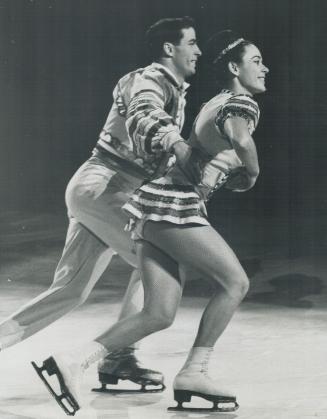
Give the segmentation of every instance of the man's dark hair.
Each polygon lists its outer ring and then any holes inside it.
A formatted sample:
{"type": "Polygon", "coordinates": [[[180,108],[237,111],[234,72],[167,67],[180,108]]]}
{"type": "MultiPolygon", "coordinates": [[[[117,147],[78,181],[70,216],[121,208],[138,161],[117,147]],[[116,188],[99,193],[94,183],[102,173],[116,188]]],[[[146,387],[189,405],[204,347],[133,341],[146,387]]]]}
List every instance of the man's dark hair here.
{"type": "Polygon", "coordinates": [[[161,57],[163,53],[163,45],[165,42],[169,42],[175,45],[178,45],[183,36],[182,31],[183,29],[194,28],[195,26],[194,20],[190,17],[186,16],[185,17],[175,18],[165,18],[158,21],[151,26],[146,33],[146,40],[150,55],[151,59],[157,59],[161,57]]]}

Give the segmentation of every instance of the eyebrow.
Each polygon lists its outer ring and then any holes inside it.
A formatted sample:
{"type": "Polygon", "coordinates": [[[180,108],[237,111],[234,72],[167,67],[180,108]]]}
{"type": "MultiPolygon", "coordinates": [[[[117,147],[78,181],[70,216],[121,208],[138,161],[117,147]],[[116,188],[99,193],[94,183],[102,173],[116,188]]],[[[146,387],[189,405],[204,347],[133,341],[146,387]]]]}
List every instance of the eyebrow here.
{"type": "Polygon", "coordinates": [[[260,55],[256,55],[250,58],[252,59],[257,58],[262,59],[262,56],[260,55]]]}

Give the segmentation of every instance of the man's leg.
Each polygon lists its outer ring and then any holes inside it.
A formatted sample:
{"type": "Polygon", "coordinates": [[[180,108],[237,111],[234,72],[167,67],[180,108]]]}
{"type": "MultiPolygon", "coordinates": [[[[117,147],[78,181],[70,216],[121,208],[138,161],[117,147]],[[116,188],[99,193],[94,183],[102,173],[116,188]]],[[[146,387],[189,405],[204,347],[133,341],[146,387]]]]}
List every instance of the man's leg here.
{"type": "MultiPolygon", "coordinates": [[[[94,286],[109,263],[114,252],[110,247],[111,242],[110,237],[111,229],[117,242],[120,233],[119,228],[123,229],[125,221],[121,219],[118,224],[117,219],[119,212],[115,206],[105,207],[109,199],[96,199],[99,195],[99,187],[102,193],[106,193],[114,172],[87,162],[74,175],[67,188],[66,197],[67,205],[70,216],[66,241],[62,256],[55,273],[53,282],[50,288],[3,321],[0,325],[0,349],[3,349],[21,341],[47,326],[85,301],[94,286]],[[77,216],[89,213],[88,207],[92,208],[91,217],[81,223],[77,216]],[[100,237],[96,232],[102,229],[106,232],[106,237],[100,237]],[[110,211],[113,207],[115,220],[110,223],[110,211]],[[106,221],[109,226],[102,227],[106,221]],[[99,218],[100,225],[96,222],[99,218]]],[[[126,233],[120,245],[129,256],[131,262],[135,264],[135,257],[132,253],[132,245],[126,233]]],[[[121,202],[127,199],[125,193],[119,195],[121,202]]],[[[140,307],[143,301],[141,296],[140,307]]]]}
{"type": "Polygon", "coordinates": [[[49,289],[33,299],[17,311],[11,315],[0,324],[0,348],[3,349],[13,345],[29,337],[63,316],[84,302],[97,281],[109,263],[114,252],[88,230],[74,219],[70,217],[70,221],[63,253],[56,270],[53,282],[49,289]]]}

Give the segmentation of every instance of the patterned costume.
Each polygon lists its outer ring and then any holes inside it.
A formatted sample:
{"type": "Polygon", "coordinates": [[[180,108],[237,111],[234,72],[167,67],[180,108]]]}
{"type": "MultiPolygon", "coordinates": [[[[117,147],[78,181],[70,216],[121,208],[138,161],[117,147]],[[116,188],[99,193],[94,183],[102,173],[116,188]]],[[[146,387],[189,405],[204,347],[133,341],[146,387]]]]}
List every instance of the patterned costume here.
{"type": "Polygon", "coordinates": [[[131,170],[132,174],[138,175],[141,167],[141,178],[148,178],[156,173],[160,172],[160,166],[165,167],[166,160],[169,156],[169,151],[176,141],[183,140],[180,134],[184,121],[185,95],[189,85],[185,82],[180,87],[175,77],[167,68],[160,64],[155,63],[145,68],[139,69],[128,74],[119,81],[113,93],[114,103],[108,116],[107,120],[98,140],[94,154],[98,155],[97,151],[104,153],[108,152],[123,159],[124,161],[119,160],[123,169],[131,170]]]}
{"type": "Polygon", "coordinates": [[[190,143],[198,159],[201,169],[201,182],[197,185],[192,184],[179,166],[175,165],[167,170],[165,175],[157,178],[139,188],[123,208],[131,217],[130,229],[136,220],[142,220],[142,223],[138,223],[137,233],[141,234],[142,227],[147,220],[171,222],[175,224],[187,224],[194,223],[202,225],[208,225],[204,202],[208,200],[213,192],[224,184],[231,172],[242,166],[242,164],[224,131],[224,124],[227,119],[234,116],[242,117],[247,121],[249,132],[251,136],[257,125],[260,112],[257,104],[252,97],[243,94],[237,95],[230,91],[224,90],[203,106],[194,124],[190,138],[190,143]]]}

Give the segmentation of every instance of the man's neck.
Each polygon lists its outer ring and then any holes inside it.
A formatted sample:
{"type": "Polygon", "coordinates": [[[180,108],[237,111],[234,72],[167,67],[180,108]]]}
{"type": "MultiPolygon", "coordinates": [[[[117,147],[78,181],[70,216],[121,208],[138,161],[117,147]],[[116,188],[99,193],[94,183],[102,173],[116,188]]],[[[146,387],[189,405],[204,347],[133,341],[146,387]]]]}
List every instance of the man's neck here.
{"type": "Polygon", "coordinates": [[[176,79],[180,87],[185,81],[185,77],[180,74],[177,70],[176,68],[169,59],[161,58],[163,59],[159,59],[157,62],[162,65],[169,69],[176,79]]]}

